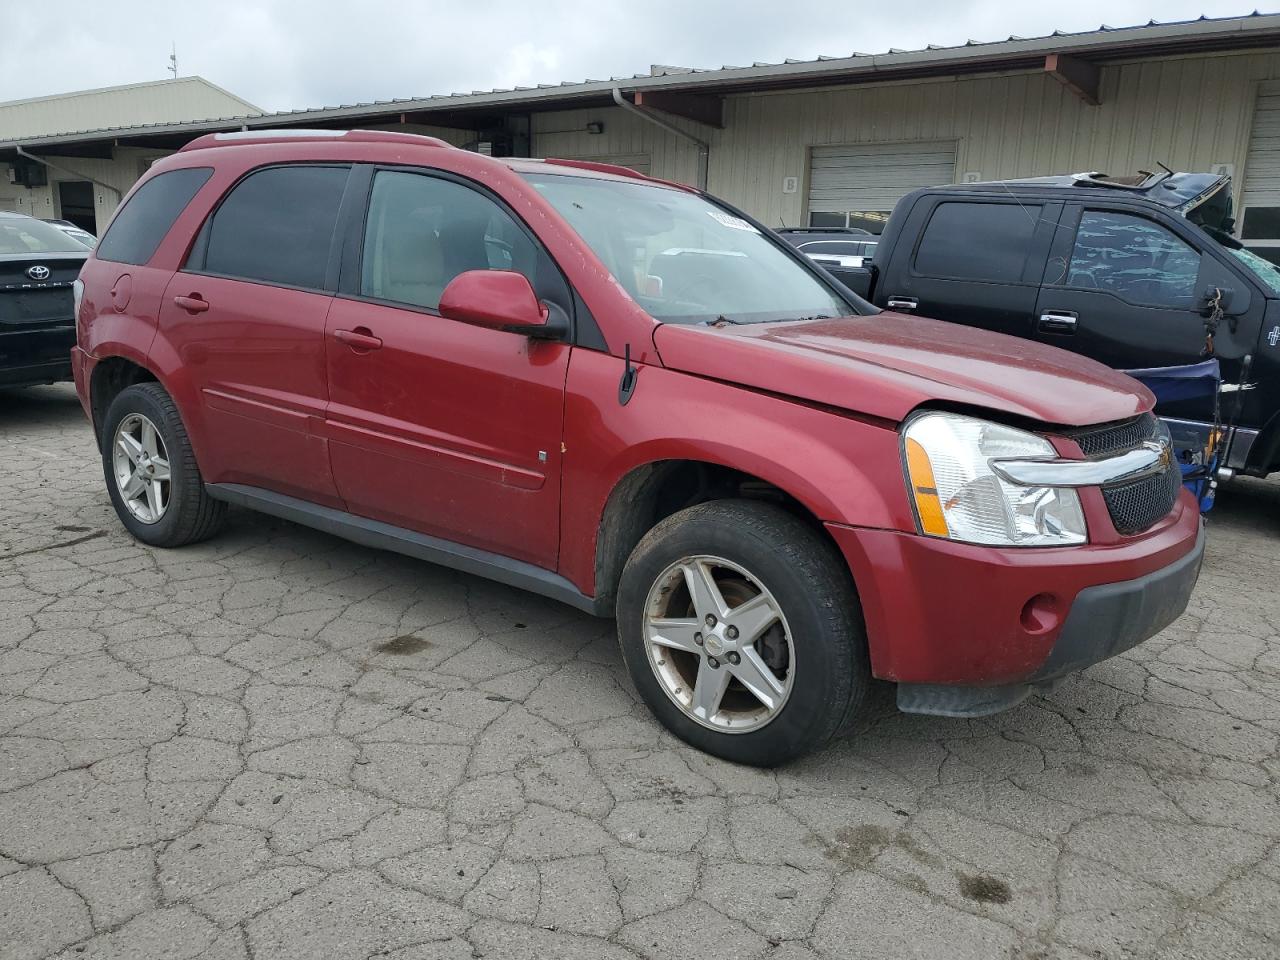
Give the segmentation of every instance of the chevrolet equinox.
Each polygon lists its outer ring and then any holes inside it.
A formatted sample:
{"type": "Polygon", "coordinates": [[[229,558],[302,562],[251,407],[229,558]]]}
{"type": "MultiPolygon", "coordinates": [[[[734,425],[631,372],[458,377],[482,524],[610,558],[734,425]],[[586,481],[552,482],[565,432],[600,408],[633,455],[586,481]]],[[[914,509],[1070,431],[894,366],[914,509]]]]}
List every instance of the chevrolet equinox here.
{"type": "Polygon", "coordinates": [[[405,133],[283,130],[206,135],[153,166],[130,193],[83,270],[76,291],[75,385],[99,439],[108,493],[125,528],[143,543],[171,548],[213,536],[231,503],[530,590],[616,620],[623,656],[637,689],[664,726],[697,747],[737,762],[772,765],[822,745],[854,717],[874,677],[895,682],[902,711],[966,717],[1004,710],[1058,678],[1142,642],[1182,613],[1200,571],[1203,527],[1145,387],[1082,356],[986,331],[873,309],[752,218],[697,190],[592,161],[495,159],[405,133]]]}

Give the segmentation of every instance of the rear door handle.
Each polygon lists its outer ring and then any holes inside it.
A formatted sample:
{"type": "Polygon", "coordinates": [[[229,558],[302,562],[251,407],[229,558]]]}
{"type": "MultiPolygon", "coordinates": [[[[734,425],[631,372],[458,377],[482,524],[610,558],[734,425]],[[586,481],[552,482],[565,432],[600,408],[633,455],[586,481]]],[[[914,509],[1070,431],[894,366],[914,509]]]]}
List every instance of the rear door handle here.
{"type": "Polygon", "coordinates": [[[204,312],[210,308],[210,304],[197,294],[193,294],[190,296],[175,296],[173,302],[179,307],[192,314],[204,312]]]}
{"type": "Polygon", "coordinates": [[[373,335],[367,328],[359,327],[353,330],[337,329],[333,332],[335,339],[347,345],[356,353],[364,353],[381,348],[383,344],[383,340],[373,335]]]}
{"type": "Polygon", "coordinates": [[[918,302],[917,298],[901,297],[889,297],[887,301],[888,308],[893,310],[912,311],[918,307],[918,302]]]}
{"type": "Polygon", "coordinates": [[[1074,334],[1077,327],[1077,314],[1072,312],[1046,311],[1039,317],[1038,328],[1040,332],[1062,334],[1074,334]]]}

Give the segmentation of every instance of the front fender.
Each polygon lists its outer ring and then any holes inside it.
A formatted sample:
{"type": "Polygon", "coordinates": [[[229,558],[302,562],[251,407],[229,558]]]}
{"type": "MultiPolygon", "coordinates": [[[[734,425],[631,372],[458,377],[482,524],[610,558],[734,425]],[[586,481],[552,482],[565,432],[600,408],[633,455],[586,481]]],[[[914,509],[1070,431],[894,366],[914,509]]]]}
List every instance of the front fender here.
{"type": "Polygon", "coordinates": [[[600,522],[610,495],[620,481],[638,467],[662,461],[685,460],[715,464],[750,474],[790,494],[819,520],[852,526],[913,531],[915,527],[902,475],[897,434],[890,424],[862,420],[816,406],[654,366],[641,366],[632,399],[624,406],[616,400],[624,363],[606,354],[576,349],[570,364],[566,395],[560,572],[591,596],[595,591],[595,558],[600,522]]]}

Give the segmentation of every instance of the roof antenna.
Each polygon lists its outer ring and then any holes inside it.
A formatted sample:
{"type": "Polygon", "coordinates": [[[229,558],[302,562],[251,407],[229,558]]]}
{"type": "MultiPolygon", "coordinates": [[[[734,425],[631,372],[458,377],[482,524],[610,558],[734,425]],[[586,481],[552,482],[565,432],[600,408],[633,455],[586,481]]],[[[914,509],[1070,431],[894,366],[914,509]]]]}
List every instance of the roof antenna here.
{"type": "Polygon", "coordinates": [[[169,58],[170,63],[167,69],[172,75],[174,79],[178,79],[178,64],[176,54],[176,42],[173,41],[169,58]]]}

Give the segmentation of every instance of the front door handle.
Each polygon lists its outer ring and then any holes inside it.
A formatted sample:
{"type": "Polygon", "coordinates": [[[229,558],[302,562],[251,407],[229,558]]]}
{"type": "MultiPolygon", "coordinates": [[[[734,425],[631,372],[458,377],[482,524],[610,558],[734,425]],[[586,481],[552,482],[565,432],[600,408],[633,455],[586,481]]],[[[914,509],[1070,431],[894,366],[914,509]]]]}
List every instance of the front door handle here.
{"type": "Polygon", "coordinates": [[[354,352],[363,354],[382,347],[383,341],[377,337],[367,328],[358,327],[353,330],[338,329],[334,331],[335,339],[349,346],[354,352]]]}
{"type": "Polygon", "coordinates": [[[887,301],[888,308],[892,310],[898,310],[906,312],[914,311],[918,306],[918,299],[909,297],[900,297],[890,296],[887,301]]]}
{"type": "Polygon", "coordinates": [[[189,296],[175,296],[173,301],[177,306],[190,313],[194,314],[204,312],[210,308],[210,304],[197,294],[193,294],[189,296]]]}
{"type": "Polygon", "coordinates": [[[1057,311],[1046,311],[1039,317],[1038,328],[1040,332],[1058,334],[1074,334],[1077,327],[1077,314],[1073,312],[1057,311]]]}

